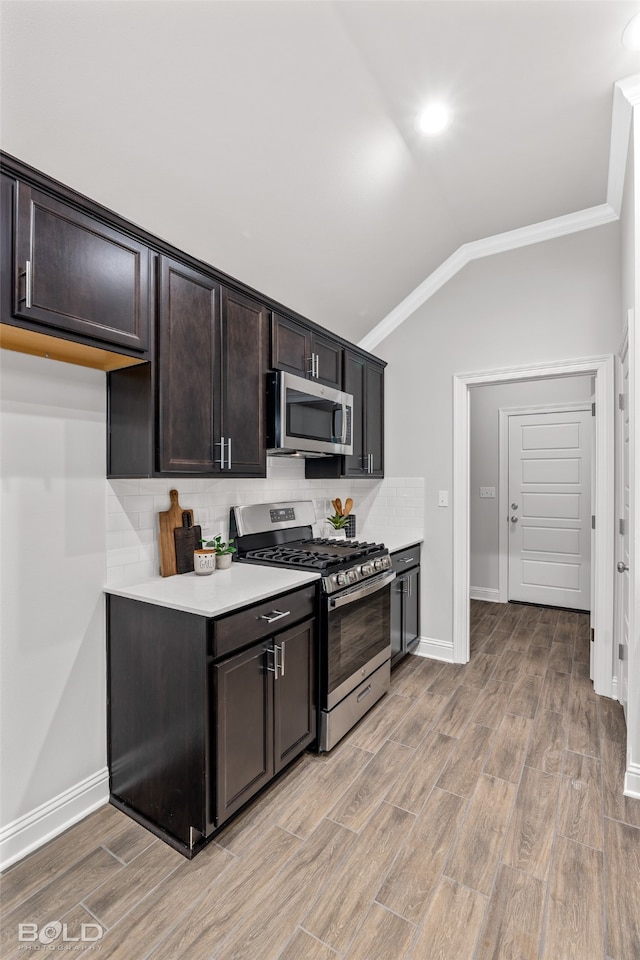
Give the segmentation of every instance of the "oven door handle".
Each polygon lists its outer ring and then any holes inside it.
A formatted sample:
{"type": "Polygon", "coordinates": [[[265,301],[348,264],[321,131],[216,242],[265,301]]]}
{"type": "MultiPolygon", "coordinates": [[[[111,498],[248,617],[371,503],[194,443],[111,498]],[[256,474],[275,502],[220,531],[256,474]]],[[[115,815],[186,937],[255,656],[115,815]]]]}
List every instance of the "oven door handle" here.
{"type": "Polygon", "coordinates": [[[330,597],[329,602],[330,609],[333,610],[345,605],[352,603],[375,593],[382,589],[396,579],[396,573],[390,570],[379,579],[364,585],[359,589],[352,592],[348,592],[340,596],[334,598],[330,597]]]}

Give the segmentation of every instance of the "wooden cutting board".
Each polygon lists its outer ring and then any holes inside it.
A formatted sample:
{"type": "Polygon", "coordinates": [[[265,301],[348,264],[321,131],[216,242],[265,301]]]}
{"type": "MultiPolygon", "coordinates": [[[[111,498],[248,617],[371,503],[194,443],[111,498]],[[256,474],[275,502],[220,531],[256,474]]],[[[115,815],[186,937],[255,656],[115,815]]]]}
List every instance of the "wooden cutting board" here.
{"type": "Polygon", "coordinates": [[[172,576],[178,573],[177,567],[175,545],[175,529],[183,526],[183,513],[187,512],[191,514],[191,527],[193,527],[193,509],[186,510],[179,505],[179,495],[177,490],[173,489],[170,493],[171,506],[169,510],[159,512],[159,542],[160,572],[163,577],[172,576]]]}
{"type": "Polygon", "coordinates": [[[184,526],[175,528],[174,532],[175,542],[176,564],[178,574],[193,572],[194,568],[194,550],[201,548],[201,528],[199,524],[194,526],[184,526]]]}

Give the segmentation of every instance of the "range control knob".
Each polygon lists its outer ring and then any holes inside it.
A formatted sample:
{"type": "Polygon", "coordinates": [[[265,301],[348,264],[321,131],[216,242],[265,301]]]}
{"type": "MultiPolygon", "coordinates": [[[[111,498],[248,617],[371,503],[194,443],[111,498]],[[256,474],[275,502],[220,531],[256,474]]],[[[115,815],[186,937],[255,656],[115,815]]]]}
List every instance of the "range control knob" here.
{"type": "Polygon", "coordinates": [[[368,562],[362,565],[361,570],[363,576],[370,576],[374,571],[376,565],[372,562],[368,562]]]}
{"type": "Polygon", "coordinates": [[[349,582],[349,577],[347,573],[337,573],[337,584],[341,586],[347,585],[349,582]]]}
{"type": "Polygon", "coordinates": [[[348,571],[349,582],[354,583],[358,580],[359,568],[353,568],[348,571]]]}
{"type": "Polygon", "coordinates": [[[383,569],[385,565],[383,559],[375,559],[374,564],[375,570],[381,570],[383,569]]]}

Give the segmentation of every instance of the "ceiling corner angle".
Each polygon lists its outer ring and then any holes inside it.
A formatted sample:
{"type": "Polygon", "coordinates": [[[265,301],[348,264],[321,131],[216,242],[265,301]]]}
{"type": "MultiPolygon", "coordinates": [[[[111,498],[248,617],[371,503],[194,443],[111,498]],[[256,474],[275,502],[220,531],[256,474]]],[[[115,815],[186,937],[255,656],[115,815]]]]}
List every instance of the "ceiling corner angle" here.
{"type": "Polygon", "coordinates": [[[605,203],[510,231],[463,244],[378,323],[358,343],[364,350],[372,350],[395,330],[446,283],[471,261],[536,243],[557,238],[619,220],[622,201],[632,110],[640,101],[640,73],[615,82],[614,87],[607,193],[607,199],[605,203]]]}

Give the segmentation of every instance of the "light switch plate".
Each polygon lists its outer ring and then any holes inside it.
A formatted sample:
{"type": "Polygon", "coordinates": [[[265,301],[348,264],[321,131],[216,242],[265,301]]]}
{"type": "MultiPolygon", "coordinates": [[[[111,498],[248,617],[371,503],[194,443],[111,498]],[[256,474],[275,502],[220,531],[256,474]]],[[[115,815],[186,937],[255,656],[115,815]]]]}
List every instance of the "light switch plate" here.
{"type": "Polygon", "coordinates": [[[448,499],[448,491],[444,490],[440,490],[438,498],[438,507],[448,507],[449,502],[448,499]]]}
{"type": "Polygon", "coordinates": [[[496,494],[495,487],[480,487],[480,498],[495,498],[496,494]]]}

